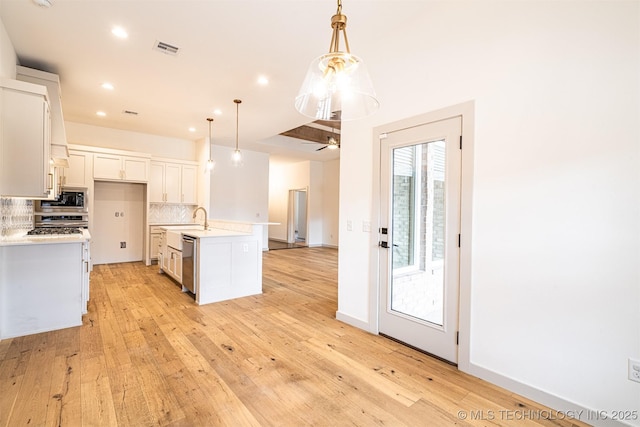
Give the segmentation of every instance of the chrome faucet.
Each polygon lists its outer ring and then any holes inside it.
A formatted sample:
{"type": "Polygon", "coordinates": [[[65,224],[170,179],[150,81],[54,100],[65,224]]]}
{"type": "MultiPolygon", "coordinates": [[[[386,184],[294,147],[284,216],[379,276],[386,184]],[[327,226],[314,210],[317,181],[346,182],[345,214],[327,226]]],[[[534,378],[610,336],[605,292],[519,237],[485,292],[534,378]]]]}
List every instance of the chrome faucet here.
{"type": "Polygon", "coordinates": [[[195,219],[198,211],[201,210],[204,212],[204,230],[207,230],[208,228],[208,215],[206,209],[203,207],[197,207],[194,211],[193,215],[193,219],[195,219]]]}

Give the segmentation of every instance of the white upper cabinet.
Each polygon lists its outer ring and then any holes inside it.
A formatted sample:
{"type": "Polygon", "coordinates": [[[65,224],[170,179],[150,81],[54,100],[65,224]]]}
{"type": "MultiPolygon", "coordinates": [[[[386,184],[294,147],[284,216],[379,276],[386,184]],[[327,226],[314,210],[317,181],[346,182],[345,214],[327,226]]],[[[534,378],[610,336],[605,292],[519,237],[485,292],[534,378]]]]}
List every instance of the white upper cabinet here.
{"type": "Polygon", "coordinates": [[[197,204],[197,194],[196,190],[197,186],[196,175],[197,167],[194,165],[154,160],[151,161],[149,185],[149,201],[153,203],[172,203],[197,204]]]}
{"type": "Polygon", "coordinates": [[[61,183],[63,187],[89,187],[91,178],[91,175],[89,171],[92,158],[91,153],[79,151],[70,150],[68,160],[69,167],[63,168],[62,172],[61,183]]]}
{"type": "Polygon", "coordinates": [[[35,199],[44,199],[53,197],[55,192],[55,184],[50,161],[51,129],[50,109],[47,94],[47,89],[43,86],[15,80],[1,79],[0,87],[0,195],[12,197],[25,197],[35,199]]]}
{"type": "Polygon", "coordinates": [[[68,166],[67,160],[68,156],[67,140],[62,109],[61,92],[58,75],[18,65],[16,68],[16,79],[27,82],[45,86],[47,90],[50,103],[51,115],[51,143],[52,147],[51,156],[56,166],[68,166]]]}
{"type": "Polygon", "coordinates": [[[182,165],[181,174],[182,202],[182,203],[187,204],[197,204],[197,166],[193,165],[182,165]]]}
{"type": "Polygon", "coordinates": [[[142,157],[97,153],[94,154],[93,173],[93,179],[115,181],[140,182],[147,182],[149,177],[149,159],[142,157]]]}

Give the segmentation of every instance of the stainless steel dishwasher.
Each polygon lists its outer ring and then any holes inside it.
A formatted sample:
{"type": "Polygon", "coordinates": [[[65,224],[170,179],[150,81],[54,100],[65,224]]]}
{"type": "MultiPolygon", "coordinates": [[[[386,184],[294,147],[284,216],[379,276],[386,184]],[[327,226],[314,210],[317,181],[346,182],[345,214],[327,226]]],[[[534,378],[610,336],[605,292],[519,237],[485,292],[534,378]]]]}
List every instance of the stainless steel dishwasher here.
{"type": "Polygon", "coordinates": [[[194,294],[196,293],[197,282],[196,277],[197,239],[183,234],[182,239],[182,287],[194,294]]]}

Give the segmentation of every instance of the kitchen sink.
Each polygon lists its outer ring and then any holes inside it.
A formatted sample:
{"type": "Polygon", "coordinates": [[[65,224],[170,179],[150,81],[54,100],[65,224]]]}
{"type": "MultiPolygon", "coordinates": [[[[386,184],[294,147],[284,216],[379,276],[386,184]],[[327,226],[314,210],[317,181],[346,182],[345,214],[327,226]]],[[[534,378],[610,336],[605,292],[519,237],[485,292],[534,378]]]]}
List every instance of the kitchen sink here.
{"type": "Polygon", "coordinates": [[[167,230],[166,237],[167,241],[167,245],[177,250],[182,251],[182,233],[190,231],[198,231],[202,232],[204,227],[196,227],[192,226],[190,227],[178,227],[167,230]]]}

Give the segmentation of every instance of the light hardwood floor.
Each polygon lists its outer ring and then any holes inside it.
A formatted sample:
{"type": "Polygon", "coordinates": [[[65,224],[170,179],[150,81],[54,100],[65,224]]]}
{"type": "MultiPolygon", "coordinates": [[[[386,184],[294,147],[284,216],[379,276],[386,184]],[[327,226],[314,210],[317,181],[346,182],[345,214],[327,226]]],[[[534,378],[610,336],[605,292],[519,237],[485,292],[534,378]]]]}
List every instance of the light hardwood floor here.
{"type": "Polygon", "coordinates": [[[0,341],[0,426],[355,426],[504,426],[585,426],[570,420],[523,420],[515,418],[548,417],[542,406],[463,373],[455,368],[383,337],[373,335],[335,320],[337,305],[337,251],[331,249],[309,248],[264,253],[264,294],[199,307],[166,276],[158,273],[158,267],[134,263],[96,266],[92,274],[90,306],[82,327],[0,341]]]}

